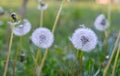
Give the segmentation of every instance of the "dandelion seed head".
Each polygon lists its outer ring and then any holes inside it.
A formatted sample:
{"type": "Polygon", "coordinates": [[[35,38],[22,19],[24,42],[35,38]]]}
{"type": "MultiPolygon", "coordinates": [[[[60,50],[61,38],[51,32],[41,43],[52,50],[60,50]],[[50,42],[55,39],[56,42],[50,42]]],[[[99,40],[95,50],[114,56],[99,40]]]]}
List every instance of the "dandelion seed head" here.
{"type": "Polygon", "coordinates": [[[47,9],[48,8],[48,4],[41,3],[38,5],[38,9],[42,11],[47,9]]]}
{"type": "Polygon", "coordinates": [[[27,19],[23,19],[23,23],[17,26],[15,26],[14,33],[16,36],[21,36],[25,35],[30,32],[31,28],[31,24],[30,23],[27,19]]]}
{"type": "Polygon", "coordinates": [[[0,8],[0,15],[3,15],[4,14],[4,10],[1,6],[0,8]]]}
{"type": "Polygon", "coordinates": [[[53,33],[48,29],[46,28],[39,28],[35,30],[32,34],[31,39],[34,44],[40,48],[50,48],[48,47],[52,46],[54,39],[53,33]]]}
{"type": "Polygon", "coordinates": [[[38,2],[42,2],[42,0],[38,0],[38,2]]]}
{"type": "Polygon", "coordinates": [[[95,28],[100,31],[105,31],[109,26],[109,22],[106,20],[105,15],[101,14],[96,18],[96,19],[94,23],[95,28]]]}
{"type": "Polygon", "coordinates": [[[80,50],[88,52],[95,48],[97,43],[97,37],[95,33],[90,29],[86,28],[80,28],[76,30],[75,31],[70,39],[70,40],[75,48],[77,49],[81,49],[80,50]]]}

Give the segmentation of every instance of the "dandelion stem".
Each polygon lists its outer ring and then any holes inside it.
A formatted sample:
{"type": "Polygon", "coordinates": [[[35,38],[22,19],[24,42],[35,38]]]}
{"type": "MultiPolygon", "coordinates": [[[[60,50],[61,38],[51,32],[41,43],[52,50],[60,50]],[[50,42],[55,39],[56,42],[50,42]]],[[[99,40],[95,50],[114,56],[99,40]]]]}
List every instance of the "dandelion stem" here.
{"type": "Polygon", "coordinates": [[[115,70],[117,63],[118,58],[120,51],[120,44],[119,47],[117,51],[117,55],[116,55],[114,64],[112,72],[112,76],[114,76],[115,72],[115,70]]]}
{"type": "Polygon", "coordinates": [[[11,50],[12,45],[13,37],[14,25],[12,25],[12,29],[11,34],[9,45],[8,53],[5,66],[4,71],[4,75],[2,76],[6,76],[7,71],[8,67],[9,60],[10,56],[11,50]]]}
{"type": "Polygon", "coordinates": [[[42,71],[42,68],[44,64],[45,60],[46,59],[49,48],[48,47],[45,51],[45,52],[40,65],[40,73],[39,71],[38,76],[40,76],[42,71]]]}
{"type": "Polygon", "coordinates": [[[72,70],[72,76],[74,76],[75,68],[76,68],[76,64],[78,57],[79,50],[77,50],[76,54],[76,58],[73,63],[72,70]]]}
{"type": "Polygon", "coordinates": [[[40,17],[40,27],[44,26],[43,25],[43,12],[45,11],[41,10],[40,17]]]}
{"type": "MultiPolygon", "coordinates": [[[[108,51],[108,34],[107,30],[104,32],[105,36],[105,42],[104,40],[105,46],[105,57],[108,51]]],[[[107,18],[109,22],[109,26],[111,23],[111,0],[110,1],[108,4],[108,7],[107,18]]]]}
{"type": "Polygon", "coordinates": [[[107,15],[109,23],[112,24],[110,23],[111,21],[111,10],[112,12],[111,7],[111,2],[112,4],[111,0],[110,1],[108,4],[108,15],[107,13],[108,17],[107,15]]]}
{"type": "Polygon", "coordinates": [[[21,35],[19,42],[15,56],[13,67],[13,76],[15,76],[15,69],[18,56],[20,48],[22,44],[22,37],[21,35]]]}
{"type": "MultiPolygon", "coordinates": [[[[34,68],[34,76],[36,76],[36,73],[37,63],[40,56],[40,48],[38,48],[36,58],[34,68]]],[[[43,25],[43,12],[45,11],[41,10],[40,17],[40,27],[44,26],[43,25]]]]}
{"type": "Polygon", "coordinates": [[[80,55],[80,66],[78,74],[78,76],[82,76],[82,62],[83,52],[81,50],[80,55]]]}
{"type": "MultiPolygon", "coordinates": [[[[57,23],[62,9],[63,5],[65,1],[66,0],[63,0],[58,11],[54,24],[52,29],[52,33],[54,33],[57,26],[57,23]]],[[[47,48],[42,59],[42,60],[40,64],[40,73],[39,71],[38,76],[42,75],[41,74],[44,63],[47,56],[47,55],[49,48],[47,48]]]]}
{"type": "Polygon", "coordinates": [[[56,29],[59,17],[62,10],[63,5],[65,1],[66,0],[63,0],[61,4],[57,14],[56,17],[53,27],[52,31],[54,34],[55,29],[56,29]]]}
{"type": "Polygon", "coordinates": [[[105,36],[104,42],[105,46],[104,51],[105,49],[105,57],[108,51],[108,32],[106,31],[104,32],[105,36]]]}
{"type": "Polygon", "coordinates": [[[110,65],[115,52],[120,38],[120,31],[118,35],[118,36],[114,45],[114,47],[111,55],[107,65],[106,66],[104,70],[103,76],[106,76],[108,70],[110,65]]]}
{"type": "Polygon", "coordinates": [[[36,76],[36,73],[37,63],[40,56],[40,48],[38,48],[36,58],[34,68],[34,76],[36,76]]]}

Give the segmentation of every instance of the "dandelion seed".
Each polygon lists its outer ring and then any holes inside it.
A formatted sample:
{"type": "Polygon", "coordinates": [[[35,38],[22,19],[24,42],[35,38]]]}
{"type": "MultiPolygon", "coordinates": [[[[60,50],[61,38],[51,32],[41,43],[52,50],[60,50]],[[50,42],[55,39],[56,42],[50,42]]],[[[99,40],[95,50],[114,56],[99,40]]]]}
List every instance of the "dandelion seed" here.
{"type": "Polygon", "coordinates": [[[50,30],[46,28],[39,28],[35,30],[32,34],[31,39],[34,44],[40,48],[49,48],[52,44],[54,40],[54,37],[52,32],[50,32],[50,30]]]}
{"type": "Polygon", "coordinates": [[[42,11],[47,9],[48,8],[48,4],[41,3],[38,5],[38,9],[42,11]]]}
{"type": "Polygon", "coordinates": [[[74,47],[83,51],[87,51],[88,52],[95,48],[95,47],[97,43],[97,37],[95,33],[90,29],[86,28],[80,28],[76,30],[75,31],[70,39],[70,40],[74,46],[74,47]]]}
{"type": "Polygon", "coordinates": [[[4,10],[1,6],[0,8],[0,15],[3,15],[4,14],[4,10]]]}
{"type": "Polygon", "coordinates": [[[96,19],[94,23],[95,28],[100,31],[105,31],[109,26],[109,22],[108,22],[103,14],[100,14],[96,19]]]}
{"type": "Polygon", "coordinates": [[[23,23],[15,27],[14,31],[14,35],[18,36],[22,36],[25,35],[30,32],[31,28],[31,24],[30,23],[27,19],[23,19],[23,23]]]}

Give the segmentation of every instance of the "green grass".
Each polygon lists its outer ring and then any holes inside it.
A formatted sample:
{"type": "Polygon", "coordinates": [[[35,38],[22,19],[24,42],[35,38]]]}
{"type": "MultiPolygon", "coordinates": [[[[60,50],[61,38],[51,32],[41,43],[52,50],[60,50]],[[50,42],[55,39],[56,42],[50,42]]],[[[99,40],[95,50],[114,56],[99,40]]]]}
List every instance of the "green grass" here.
{"type": "MultiPolygon", "coordinates": [[[[85,56],[85,60],[83,62],[83,72],[84,76],[93,76],[100,67],[100,72],[98,76],[102,76],[104,67],[101,67],[101,65],[104,59],[104,52],[103,47],[100,46],[104,44],[102,43],[104,36],[103,37],[103,32],[98,32],[93,26],[95,18],[100,14],[103,13],[107,16],[107,5],[98,4],[94,3],[76,2],[71,2],[69,3],[65,3],[58,23],[58,27],[56,29],[55,36],[55,40],[53,45],[50,49],[48,54],[47,59],[43,68],[43,76],[69,76],[71,73],[71,67],[73,63],[76,51],[76,50],[72,45],[68,37],[70,37],[76,28],[78,28],[80,24],[84,24],[88,27],[93,29],[96,33],[99,38],[98,38],[100,43],[97,46],[93,51],[89,53],[85,53],[84,58],[85,56]]],[[[31,43],[30,45],[29,40],[29,36],[30,38],[31,34],[35,29],[35,28],[39,27],[39,20],[40,12],[41,11],[37,10],[37,2],[33,0],[29,0],[28,4],[27,15],[28,20],[32,23],[32,28],[31,32],[23,37],[23,41],[21,50],[24,50],[26,54],[26,63],[21,63],[18,58],[17,62],[16,71],[17,76],[32,76],[33,72],[34,64],[32,56],[33,55],[35,56],[37,51],[37,47],[33,44],[31,43]],[[32,48],[35,54],[31,53],[31,48],[32,48]]],[[[5,60],[7,56],[8,44],[6,46],[5,51],[3,48],[5,47],[6,39],[8,38],[7,31],[7,30],[9,26],[7,22],[8,22],[9,18],[8,14],[6,13],[4,16],[0,16],[0,20],[2,20],[4,21],[4,25],[2,26],[0,26],[0,76],[2,76],[3,75],[4,67],[5,60]]],[[[114,31],[115,34],[119,32],[120,24],[120,17],[119,12],[120,14],[120,8],[119,10],[120,5],[118,4],[113,4],[112,7],[111,21],[111,25],[108,31],[109,31],[109,50],[110,50],[109,54],[111,54],[111,49],[112,51],[114,43],[116,36],[115,39],[112,35],[114,31]],[[110,39],[111,37],[111,41],[110,39]]],[[[46,1],[49,5],[48,9],[44,12],[44,26],[50,29],[52,29],[52,28],[55,18],[57,12],[60,4],[60,2],[53,2],[46,1]]],[[[0,5],[4,7],[7,13],[11,8],[12,9],[16,11],[20,8],[21,2],[23,0],[17,1],[19,0],[0,0],[0,5]]],[[[19,37],[14,36],[12,48],[12,52],[11,54],[9,68],[8,72],[8,76],[12,76],[12,70],[13,62],[17,46],[19,42],[19,37]]],[[[118,64],[116,70],[116,76],[119,76],[120,70],[120,64],[118,64]]],[[[108,76],[111,75],[111,70],[113,65],[112,64],[108,73],[108,76]]],[[[77,75],[79,64],[77,63],[76,71],[75,74],[77,75]]],[[[44,49],[42,49],[42,56],[44,52],[44,49]]],[[[120,62],[120,58],[119,57],[118,63],[120,62]]]]}

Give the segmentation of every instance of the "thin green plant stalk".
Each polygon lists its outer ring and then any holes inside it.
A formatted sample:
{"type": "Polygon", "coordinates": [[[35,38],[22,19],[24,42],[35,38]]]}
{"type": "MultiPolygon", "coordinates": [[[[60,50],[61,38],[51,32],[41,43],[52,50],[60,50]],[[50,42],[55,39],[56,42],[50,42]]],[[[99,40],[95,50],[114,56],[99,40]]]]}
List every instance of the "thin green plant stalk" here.
{"type": "Polygon", "coordinates": [[[108,4],[108,10],[107,17],[109,18],[107,18],[110,24],[111,24],[111,15],[112,9],[111,11],[112,4],[111,0],[110,1],[108,4]]]}
{"type": "Polygon", "coordinates": [[[52,33],[54,33],[55,29],[56,29],[59,17],[62,10],[63,5],[65,1],[66,0],[62,0],[62,2],[58,11],[55,21],[53,26],[52,33]]]}
{"type": "MultiPolygon", "coordinates": [[[[63,5],[65,1],[66,0],[63,0],[61,4],[57,14],[55,20],[52,30],[53,35],[55,31],[55,29],[56,29],[59,17],[62,10],[63,5]]],[[[41,74],[44,63],[47,56],[47,54],[49,49],[48,47],[45,51],[45,52],[40,64],[40,70],[38,74],[38,76],[42,75],[41,74]]]]}
{"type": "Polygon", "coordinates": [[[38,60],[40,56],[40,48],[38,48],[36,58],[34,66],[34,76],[36,76],[36,70],[38,62],[38,60]]]}
{"type": "MultiPolygon", "coordinates": [[[[36,76],[36,70],[38,62],[38,60],[40,56],[40,48],[38,48],[36,58],[34,68],[34,76],[36,76]]],[[[40,17],[40,27],[43,27],[43,12],[45,11],[41,10],[40,17]]]]}
{"type": "Polygon", "coordinates": [[[3,76],[7,76],[6,75],[8,68],[9,61],[11,50],[13,38],[13,34],[15,26],[13,25],[12,24],[12,28],[11,35],[9,45],[8,53],[5,66],[4,71],[4,72],[3,76]]]}
{"type": "Polygon", "coordinates": [[[105,53],[105,57],[107,55],[108,49],[108,34],[107,29],[104,33],[105,37],[104,39],[105,49],[104,47],[105,53]]]}
{"type": "Polygon", "coordinates": [[[42,68],[43,66],[48,53],[49,48],[48,47],[45,51],[44,55],[40,64],[40,73],[39,71],[38,76],[40,76],[41,72],[42,72],[42,68]]]}
{"type": "Polygon", "coordinates": [[[41,10],[40,17],[40,27],[44,26],[43,25],[43,12],[45,11],[41,10]]]}
{"type": "Polygon", "coordinates": [[[15,69],[18,56],[22,43],[22,35],[19,40],[19,42],[15,56],[14,61],[13,68],[13,72],[12,76],[15,76],[15,69]]]}
{"type": "Polygon", "coordinates": [[[114,76],[115,72],[116,64],[117,66],[117,61],[119,56],[120,50],[120,44],[119,47],[117,51],[117,55],[116,55],[114,64],[112,72],[112,76],[114,76]]]}
{"type": "Polygon", "coordinates": [[[72,74],[71,72],[72,75],[70,76],[74,76],[74,75],[76,64],[78,57],[79,50],[77,50],[76,54],[76,58],[73,63],[72,68],[72,74]]]}
{"type": "MultiPolygon", "coordinates": [[[[104,42],[105,44],[105,57],[108,52],[108,30],[107,30],[104,32],[105,37],[104,41],[105,40],[104,42]]],[[[108,4],[108,7],[107,18],[109,22],[109,26],[111,23],[111,11],[112,13],[111,6],[111,0],[110,1],[108,4]]]]}
{"type": "Polygon", "coordinates": [[[80,66],[78,74],[78,76],[82,76],[82,61],[83,53],[84,52],[80,51],[80,66]]]}
{"type": "Polygon", "coordinates": [[[106,76],[108,70],[110,65],[115,52],[120,38],[120,31],[118,35],[118,36],[114,45],[114,47],[111,55],[107,65],[106,66],[103,73],[103,76],[106,76]]]}

